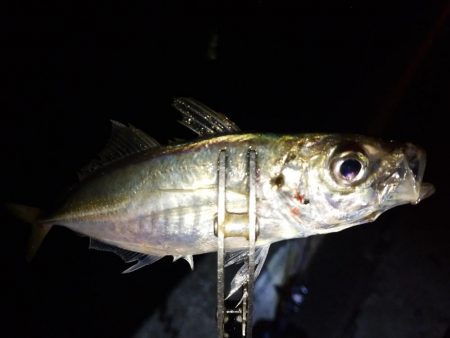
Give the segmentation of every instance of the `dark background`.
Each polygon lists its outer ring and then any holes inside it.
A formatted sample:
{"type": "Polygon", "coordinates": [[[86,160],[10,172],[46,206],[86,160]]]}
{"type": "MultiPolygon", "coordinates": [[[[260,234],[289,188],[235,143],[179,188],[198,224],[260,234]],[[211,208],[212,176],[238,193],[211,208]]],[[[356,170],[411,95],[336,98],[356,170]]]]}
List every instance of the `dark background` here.
{"type": "MultiPolygon", "coordinates": [[[[0,14],[1,53],[0,94],[2,168],[1,202],[14,202],[50,209],[67,188],[76,182],[76,170],[96,155],[108,138],[111,119],[135,125],[163,143],[174,137],[190,139],[195,136],[175,122],[179,116],[169,105],[174,96],[191,96],[226,114],[245,131],[268,131],[280,133],[325,132],[352,132],[411,142],[423,146],[428,151],[428,167],[424,178],[437,186],[436,195],[418,205],[395,208],[373,223],[326,236],[306,278],[311,292],[300,313],[284,316],[293,323],[292,337],[450,337],[450,305],[449,176],[448,153],[449,124],[445,119],[450,107],[450,4],[445,1],[364,1],[260,1],[225,2],[195,1],[69,1],[19,2],[2,4],[0,14]]],[[[29,265],[24,258],[28,226],[2,214],[2,256],[3,306],[1,337],[130,337],[188,271],[187,263],[165,260],[131,275],[120,275],[125,266],[115,255],[87,250],[88,240],[62,228],[53,229],[35,260],[29,265]]]]}

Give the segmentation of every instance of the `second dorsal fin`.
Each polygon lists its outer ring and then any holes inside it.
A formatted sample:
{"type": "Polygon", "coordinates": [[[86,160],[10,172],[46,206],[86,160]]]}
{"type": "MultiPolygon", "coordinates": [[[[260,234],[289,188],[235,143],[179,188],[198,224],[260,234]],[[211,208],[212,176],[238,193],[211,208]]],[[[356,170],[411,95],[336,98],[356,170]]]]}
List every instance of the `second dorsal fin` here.
{"type": "Polygon", "coordinates": [[[147,150],[147,149],[159,146],[158,142],[140,130],[131,125],[127,126],[119,122],[111,120],[112,126],[110,139],[105,147],[94,160],[80,170],[78,174],[80,181],[92,174],[99,169],[111,163],[128,156],[134,154],[147,150]]]}
{"type": "Polygon", "coordinates": [[[179,122],[196,133],[200,136],[207,136],[224,134],[237,133],[241,131],[234,122],[233,122],[224,115],[215,111],[203,104],[191,98],[181,97],[174,99],[173,104],[174,108],[178,110],[183,116],[182,120],[179,122]]]}

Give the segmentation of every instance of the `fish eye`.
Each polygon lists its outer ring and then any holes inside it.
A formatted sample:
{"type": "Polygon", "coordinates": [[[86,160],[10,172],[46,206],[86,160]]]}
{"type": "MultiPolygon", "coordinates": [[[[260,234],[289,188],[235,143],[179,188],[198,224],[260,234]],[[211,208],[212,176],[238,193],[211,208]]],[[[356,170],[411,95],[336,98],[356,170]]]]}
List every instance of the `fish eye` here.
{"type": "Polygon", "coordinates": [[[344,153],[337,157],[332,163],[332,168],[333,175],[336,181],[341,184],[347,185],[354,184],[362,180],[365,176],[367,160],[363,154],[358,152],[359,153],[344,153]]]}
{"type": "Polygon", "coordinates": [[[361,170],[362,169],[362,165],[358,160],[349,158],[343,161],[340,165],[339,172],[341,176],[342,177],[346,180],[351,181],[355,179],[361,170]]]}

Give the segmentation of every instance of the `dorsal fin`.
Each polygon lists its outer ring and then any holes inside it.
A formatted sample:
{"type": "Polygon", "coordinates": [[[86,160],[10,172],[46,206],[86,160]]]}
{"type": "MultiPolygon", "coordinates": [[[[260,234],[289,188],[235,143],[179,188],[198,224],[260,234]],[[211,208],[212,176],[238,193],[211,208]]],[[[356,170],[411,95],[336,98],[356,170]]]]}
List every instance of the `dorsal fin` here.
{"type": "Polygon", "coordinates": [[[153,256],[141,253],[131,251],[127,250],[90,238],[90,244],[88,248],[103,251],[112,252],[120,256],[125,263],[137,262],[122,273],[127,273],[132,272],[139,269],[144,266],[151,264],[157,261],[163,257],[157,256],[153,256]]]}
{"type": "Polygon", "coordinates": [[[179,122],[196,133],[200,136],[204,136],[221,134],[234,133],[240,132],[240,130],[235,123],[230,120],[224,115],[215,111],[203,104],[191,98],[186,98],[182,97],[174,99],[173,105],[183,116],[182,120],[179,122]]]}
{"type": "Polygon", "coordinates": [[[130,155],[144,151],[150,148],[159,146],[158,142],[140,130],[130,125],[128,127],[119,122],[111,120],[112,126],[110,139],[105,147],[94,160],[80,170],[78,174],[80,180],[86,178],[99,169],[118,160],[126,157],[130,155]]]}

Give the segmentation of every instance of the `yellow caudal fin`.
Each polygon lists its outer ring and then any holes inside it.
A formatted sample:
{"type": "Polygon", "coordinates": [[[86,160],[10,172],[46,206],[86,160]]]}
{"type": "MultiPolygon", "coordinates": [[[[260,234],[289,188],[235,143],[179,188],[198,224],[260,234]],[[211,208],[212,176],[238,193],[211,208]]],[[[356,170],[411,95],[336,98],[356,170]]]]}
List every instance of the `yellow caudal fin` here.
{"type": "Polygon", "coordinates": [[[15,216],[22,221],[31,224],[31,233],[29,241],[27,256],[27,260],[31,261],[41,245],[45,237],[51,228],[51,225],[40,224],[38,220],[42,213],[40,209],[16,204],[7,204],[6,209],[8,210],[15,216]]]}

